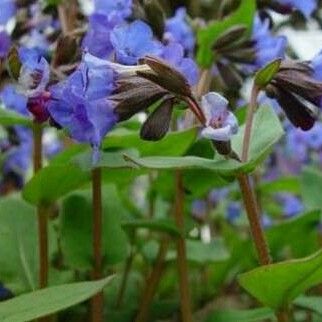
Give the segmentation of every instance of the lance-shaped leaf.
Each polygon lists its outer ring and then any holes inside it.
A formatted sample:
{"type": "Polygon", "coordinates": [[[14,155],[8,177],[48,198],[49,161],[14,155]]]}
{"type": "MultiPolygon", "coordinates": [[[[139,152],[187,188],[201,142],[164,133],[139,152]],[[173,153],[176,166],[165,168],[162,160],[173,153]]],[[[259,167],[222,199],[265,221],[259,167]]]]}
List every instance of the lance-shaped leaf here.
{"type": "Polygon", "coordinates": [[[282,61],[280,58],[269,63],[257,72],[255,76],[255,81],[254,79],[255,84],[261,88],[265,88],[271,81],[279,70],[282,61]]]}
{"type": "Polygon", "coordinates": [[[90,282],[82,282],[51,287],[22,295],[7,301],[0,303],[0,320],[3,322],[21,322],[33,320],[57,312],[84,301],[91,297],[100,291],[111,281],[111,277],[102,280],[90,282]]]}

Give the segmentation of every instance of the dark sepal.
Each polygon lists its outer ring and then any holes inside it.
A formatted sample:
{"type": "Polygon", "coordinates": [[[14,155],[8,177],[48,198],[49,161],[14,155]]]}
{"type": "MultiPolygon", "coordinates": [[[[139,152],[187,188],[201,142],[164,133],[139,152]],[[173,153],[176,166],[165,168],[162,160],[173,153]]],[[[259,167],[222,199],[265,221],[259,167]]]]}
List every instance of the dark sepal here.
{"type": "Polygon", "coordinates": [[[223,50],[226,48],[230,48],[235,47],[236,42],[237,44],[241,41],[243,41],[243,39],[248,28],[244,25],[235,25],[230,28],[229,28],[223,33],[218,37],[213,46],[213,50],[223,50]]]}
{"type": "Polygon", "coordinates": [[[269,97],[277,99],[279,104],[284,111],[287,117],[290,121],[295,127],[299,127],[305,131],[310,130],[314,125],[316,118],[313,113],[306,105],[290,92],[287,91],[279,87],[273,86],[274,85],[269,85],[266,90],[266,92],[269,97]]]}
{"type": "Polygon", "coordinates": [[[164,100],[148,117],[141,128],[140,136],[143,140],[152,141],[157,141],[161,139],[165,136],[169,129],[170,125],[174,102],[172,96],[171,98],[164,100]]]}
{"type": "Polygon", "coordinates": [[[138,71],[137,75],[151,81],[165,89],[175,94],[182,96],[192,96],[192,95],[189,83],[183,75],[164,61],[156,57],[151,56],[147,56],[139,61],[148,65],[152,70],[147,72],[138,71]]]}
{"type": "Polygon", "coordinates": [[[228,157],[237,161],[240,161],[240,159],[236,152],[232,149],[231,142],[232,141],[219,141],[211,140],[213,146],[215,150],[216,151],[221,155],[228,157]]]}
{"type": "Polygon", "coordinates": [[[143,6],[144,4],[145,16],[146,14],[146,19],[150,26],[151,26],[154,33],[158,38],[162,40],[165,28],[165,14],[162,8],[157,0],[145,0],[143,6]]]}
{"type": "Polygon", "coordinates": [[[58,38],[57,42],[56,49],[54,53],[52,65],[55,67],[68,64],[73,62],[76,56],[78,48],[77,44],[76,37],[67,35],[66,36],[62,35],[58,38]]]}
{"type": "Polygon", "coordinates": [[[231,65],[222,64],[221,62],[217,62],[217,66],[219,73],[227,88],[230,88],[237,89],[241,87],[243,81],[242,78],[236,69],[231,65]]]}
{"type": "Polygon", "coordinates": [[[120,81],[117,85],[117,91],[109,98],[116,104],[115,111],[119,121],[123,121],[128,119],[137,113],[143,111],[159,100],[163,97],[169,93],[157,85],[147,80],[135,76],[128,79],[120,81]]]}

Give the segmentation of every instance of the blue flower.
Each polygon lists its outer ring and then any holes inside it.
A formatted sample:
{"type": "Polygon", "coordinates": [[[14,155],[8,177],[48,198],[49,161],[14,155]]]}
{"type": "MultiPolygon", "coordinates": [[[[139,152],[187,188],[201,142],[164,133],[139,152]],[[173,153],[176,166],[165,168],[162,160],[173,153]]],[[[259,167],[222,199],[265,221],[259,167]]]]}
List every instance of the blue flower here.
{"type": "Polygon", "coordinates": [[[195,200],[192,202],[191,209],[192,207],[191,211],[194,218],[198,220],[204,220],[207,214],[207,205],[206,201],[202,200],[195,200]]]}
{"type": "Polygon", "coordinates": [[[27,108],[27,97],[17,92],[16,88],[12,85],[6,85],[2,90],[0,93],[0,99],[1,101],[7,109],[10,109],[14,111],[23,115],[29,115],[27,108]]]}
{"type": "Polygon", "coordinates": [[[228,105],[228,101],[223,97],[217,93],[211,92],[202,97],[201,107],[203,111],[206,118],[206,127],[201,131],[201,135],[206,138],[217,141],[229,141],[233,135],[237,134],[238,130],[238,122],[234,114],[227,110],[228,105]]]}
{"type": "Polygon", "coordinates": [[[171,43],[166,46],[164,46],[163,51],[161,55],[161,58],[165,59],[168,63],[174,67],[184,75],[188,81],[190,86],[196,85],[199,79],[199,73],[198,68],[196,64],[193,59],[189,58],[184,58],[184,51],[182,46],[178,43],[171,43]]]}
{"type": "Polygon", "coordinates": [[[157,41],[153,39],[153,33],[150,27],[145,23],[139,20],[137,20],[130,24],[125,24],[118,26],[114,28],[111,34],[111,42],[114,48],[117,62],[127,65],[133,65],[137,64],[138,60],[143,57],[147,55],[154,55],[159,56],[162,51],[162,45],[157,41]]]}
{"type": "Polygon", "coordinates": [[[316,9],[317,7],[317,1],[315,0],[278,0],[279,3],[284,6],[299,10],[306,18],[309,18],[316,9]]]}
{"type": "Polygon", "coordinates": [[[0,20],[0,25],[4,25],[14,16],[16,12],[16,8],[15,1],[13,0],[1,0],[0,20]]]}
{"type": "Polygon", "coordinates": [[[240,202],[230,202],[227,207],[226,214],[226,218],[229,223],[234,224],[235,224],[238,219],[240,218],[242,210],[240,202]]]}
{"type": "Polygon", "coordinates": [[[21,48],[19,52],[19,56],[22,63],[18,80],[19,84],[21,88],[21,92],[26,95],[28,99],[27,104],[27,109],[32,113],[34,117],[37,122],[44,122],[48,119],[49,115],[47,108],[47,104],[50,97],[47,87],[49,81],[50,75],[50,68],[48,63],[45,58],[39,55],[38,51],[34,49],[21,48]]]}
{"type": "Polygon", "coordinates": [[[49,65],[45,58],[39,55],[38,51],[33,49],[21,48],[19,52],[19,56],[22,64],[18,81],[20,86],[22,86],[24,93],[28,96],[34,96],[45,91],[46,88],[49,81],[50,74],[50,70],[49,65]]]}
{"type": "Polygon", "coordinates": [[[89,19],[89,23],[88,30],[82,42],[82,48],[91,54],[96,56],[100,58],[106,58],[112,53],[113,49],[110,39],[110,34],[114,26],[114,25],[110,20],[108,16],[101,14],[93,14],[89,19]]]}
{"type": "Polygon", "coordinates": [[[166,30],[164,37],[166,40],[173,41],[180,43],[187,52],[192,53],[194,49],[195,45],[195,38],[194,33],[191,27],[187,21],[187,13],[185,8],[178,8],[175,13],[175,16],[171,18],[166,21],[165,32],[166,30]]]}
{"type": "Polygon", "coordinates": [[[94,149],[94,162],[97,161],[97,152],[100,144],[103,138],[107,133],[117,122],[117,118],[112,105],[108,98],[114,88],[114,83],[116,75],[115,71],[110,67],[109,63],[93,56],[88,53],[84,55],[82,62],[76,71],[72,74],[64,81],[55,85],[50,88],[51,98],[48,109],[54,121],[62,127],[67,129],[71,137],[79,142],[86,142],[91,144],[94,149]]]}
{"type": "Polygon", "coordinates": [[[132,12],[132,0],[95,0],[95,12],[115,17],[122,19],[126,18],[130,16],[132,12]]]}
{"type": "Polygon", "coordinates": [[[282,203],[283,210],[283,214],[287,217],[292,217],[299,214],[304,211],[304,206],[303,204],[298,197],[294,196],[290,194],[284,194],[280,196],[279,197],[279,198],[282,203]]]}
{"type": "Polygon", "coordinates": [[[5,58],[9,50],[11,45],[11,41],[10,37],[5,31],[1,31],[0,34],[0,58],[5,58]]]}
{"type": "Polygon", "coordinates": [[[256,69],[261,68],[271,61],[278,58],[284,58],[286,49],[287,41],[286,37],[282,36],[273,36],[270,30],[269,23],[270,25],[268,18],[263,21],[256,15],[254,22],[252,39],[255,41],[256,57],[254,64],[256,69]]]}

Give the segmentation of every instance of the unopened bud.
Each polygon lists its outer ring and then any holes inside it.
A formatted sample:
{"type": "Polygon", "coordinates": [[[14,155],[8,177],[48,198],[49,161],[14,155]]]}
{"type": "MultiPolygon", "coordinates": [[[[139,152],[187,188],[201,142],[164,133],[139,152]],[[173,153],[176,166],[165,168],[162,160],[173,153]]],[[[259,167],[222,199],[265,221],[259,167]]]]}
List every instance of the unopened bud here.
{"type": "Polygon", "coordinates": [[[165,27],[165,14],[163,10],[158,1],[159,0],[145,0],[144,3],[144,7],[147,23],[151,26],[154,33],[159,39],[162,39],[164,33],[165,27]]]}

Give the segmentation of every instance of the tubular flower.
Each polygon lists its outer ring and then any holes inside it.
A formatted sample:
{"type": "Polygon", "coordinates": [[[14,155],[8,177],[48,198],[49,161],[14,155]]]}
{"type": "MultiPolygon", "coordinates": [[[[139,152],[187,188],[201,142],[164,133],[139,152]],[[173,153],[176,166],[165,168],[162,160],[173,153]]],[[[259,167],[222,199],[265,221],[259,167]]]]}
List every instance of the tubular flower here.
{"type": "Polygon", "coordinates": [[[211,92],[202,97],[201,107],[205,115],[206,119],[206,127],[201,131],[201,135],[206,138],[216,141],[226,142],[230,140],[233,135],[237,134],[238,130],[238,122],[234,114],[227,110],[228,105],[228,101],[223,97],[217,93],[211,92]]]}
{"type": "Polygon", "coordinates": [[[51,98],[48,108],[53,119],[56,123],[67,130],[71,137],[79,142],[86,142],[91,144],[94,149],[94,162],[96,162],[98,157],[97,151],[103,138],[107,133],[116,123],[118,118],[111,103],[108,99],[115,87],[116,73],[107,62],[93,56],[89,54],[85,54],[81,63],[75,72],[70,75],[66,80],[50,87],[51,98]]]}

